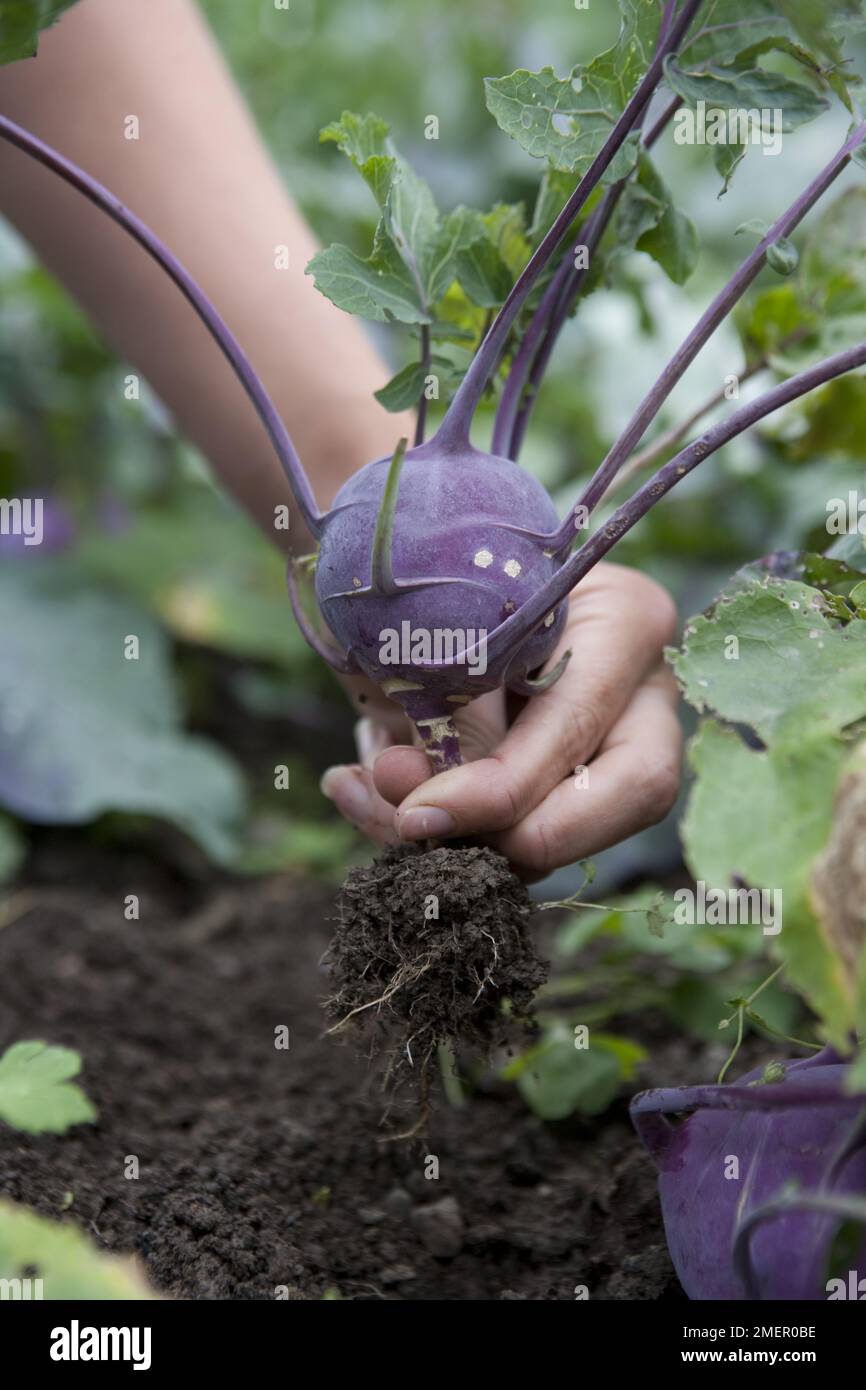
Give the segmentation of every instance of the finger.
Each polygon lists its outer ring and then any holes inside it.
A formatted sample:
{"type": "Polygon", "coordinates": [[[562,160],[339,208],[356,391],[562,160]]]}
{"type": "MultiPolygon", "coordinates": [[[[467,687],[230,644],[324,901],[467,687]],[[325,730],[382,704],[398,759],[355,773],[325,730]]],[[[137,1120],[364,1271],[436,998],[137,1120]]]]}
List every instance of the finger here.
{"type": "Polygon", "coordinates": [[[528,701],[492,757],[442,773],[429,785],[415,786],[398,809],[397,824],[401,839],[503,831],[521,822],[562,780],[571,769],[590,760],[648,672],[658,663],[660,652],[675,632],[676,612],[667,592],[645,577],[611,564],[600,574],[590,576],[578,593],[562,645],[572,647],[571,663],[555,686],[528,701]]]}
{"type": "Polygon", "coordinates": [[[384,724],[377,718],[365,717],[356,723],[354,732],[358,756],[362,767],[371,771],[379,755],[396,743],[395,731],[384,724]]]}
{"type": "Polygon", "coordinates": [[[655,677],[640,690],[590,766],[560,784],[520,823],[490,841],[526,878],[543,878],[555,869],[594,854],[665,818],[676,800],[680,781],[682,733],[676,710],[676,692],[668,673],[655,677]]]}
{"type": "Polygon", "coordinates": [[[377,844],[383,846],[398,840],[394,825],[394,808],[379,795],[374,786],[371,772],[358,764],[350,765],[340,765],[329,768],[322,777],[320,785],[323,794],[333,802],[344,818],[377,844]]]}
{"type": "MultiPolygon", "coordinates": [[[[505,700],[503,691],[494,691],[478,698],[460,711],[454,719],[460,735],[461,753],[466,762],[472,762],[485,754],[502,741],[506,728],[505,700]]],[[[378,756],[374,769],[374,784],[378,792],[395,807],[399,806],[414,790],[433,778],[433,768],[426,754],[417,747],[394,746],[378,756]]]]}

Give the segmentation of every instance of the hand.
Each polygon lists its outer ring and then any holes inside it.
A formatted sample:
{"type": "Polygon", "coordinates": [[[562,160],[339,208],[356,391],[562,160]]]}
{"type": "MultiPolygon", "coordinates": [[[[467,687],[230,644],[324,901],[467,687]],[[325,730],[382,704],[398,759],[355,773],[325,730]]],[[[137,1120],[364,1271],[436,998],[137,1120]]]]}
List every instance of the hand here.
{"type": "Polygon", "coordinates": [[[563,676],[548,691],[527,701],[515,701],[500,690],[480,697],[456,716],[465,764],[434,776],[425,753],[410,743],[411,727],[400,711],[367,683],[353,682],[353,695],[363,716],[356,731],[360,764],[329,768],[321,788],[347,818],[379,845],[398,840],[476,836],[500,851],[526,879],[541,878],[557,868],[593,854],[664,818],[675,802],[679,786],[682,743],[675,680],[662,661],[662,649],[675,635],[677,615],[668,592],[642,574],[613,564],[599,564],[571,595],[566,629],[548,667],[569,647],[573,654],[563,676]]]}

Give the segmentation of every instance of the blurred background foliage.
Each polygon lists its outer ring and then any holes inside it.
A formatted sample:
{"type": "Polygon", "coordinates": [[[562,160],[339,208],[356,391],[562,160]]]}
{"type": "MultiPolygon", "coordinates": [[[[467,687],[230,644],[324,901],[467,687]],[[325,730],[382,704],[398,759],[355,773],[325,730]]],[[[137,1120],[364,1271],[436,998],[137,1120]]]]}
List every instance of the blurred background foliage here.
{"type": "MultiPolygon", "coordinates": [[[[111,622],[129,633],[151,622],[163,637],[151,678],[173,709],[165,719],[142,711],[136,726],[115,732],[130,767],[182,748],[202,786],[180,798],[159,778],[134,805],[88,763],[86,739],[100,739],[99,721],[76,726],[60,680],[51,692],[51,711],[26,710],[9,670],[28,658],[26,642],[12,643],[0,682],[0,728],[17,738],[37,711],[59,743],[79,740],[86,791],[64,801],[69,822],[100,823],[102,834],[129,834],[148,815],[175,822],[221,864],[252,873],[295,868],[341,878],[350,857],[365,851],[318,794],[315,780],[328,762],[350,756],[351,717],[330,677],[294,630],[284,591],[283,563],[210,481],[205,463],[176,435],[157,399],[126,400],[119,386],[126,374],[67,297],[0,222],[0,496],[41,495],[51,499],[49,556],[3,543],[0,566],[14,581],[16,609],[31,641],[46,640],[62,597],[77,593],[76,622],[111,622]],[[288,767],[290,792],[274,789],[274,764],[288,767]]],[[[400,149],[430,183],[441,208],[522,201],[530,219],[542,168],[500,133],[485,107],[482,78],[550,63],[560,74],[613,42],[619,25],[615,5],[596,3],[579,13],[567,0],[440,0],[434,7],[421,0],[292,0],[289,11],[276,11],[271,0],[202,0],[208,17],[284,179],[321,238],[368,247],[377,212],[361,181],[318,131],[345,110],[375,111],[389,122],[400,149]],[[439,117],[440,139],[424,139],[425,117],[439,117]]],[[[845,132],[844,116],[833,110],[788,138],[779,159],[751,149],[726,196],[707,152],[662,141],[657,162],[677,202],[701,228],[701,253],[695,273],[683,289],[669,282],[647,256],[634,252],[617,266],[616,283],[590,295],[563,334],[521,457],[565,504],[618,432],[668,356],[746,248],[734,229],[756,215],[770,221],[819,168],[845,132]]],[[[673,588],[684,616],[703,608],[740,563],[776,549],[825,544],[826,500],[862,486],[866,388],[862,376],[839,384],[727,448],[624,540],[616,559],[642,567],[673,588]]],[[[0,874],[14,872],[27,824],[51,823],[52,786],[40,752],[0,782],[0,874]]],[[[656,422],[659,434],[716,393],[725,375],[741,371],[745,357],[735,324],[726,326],[703,353],[656,422]]],[[[671,823],[601,858],[598,891],[677,870],[676,829],[671,823]]],[[[87,683],[97,682],[83,630],[70,636],[64,684],[107,711],[119,706],[87,683]]],[[[395,371],[412,357],[408,331],[374,330],[395,371]]],[[[696,967],[696,985],[682,984],[676,1005],[686,1019],[705,973],[696,967]]],[[[548,898],[571,891],[574,876],[565,871],[543,890],[548,898]]],[[[782,283],[765,271],[753,296],[782,283]]],[[[833,197],[863,176],[851,171],[838,182],[833,197]]]]}

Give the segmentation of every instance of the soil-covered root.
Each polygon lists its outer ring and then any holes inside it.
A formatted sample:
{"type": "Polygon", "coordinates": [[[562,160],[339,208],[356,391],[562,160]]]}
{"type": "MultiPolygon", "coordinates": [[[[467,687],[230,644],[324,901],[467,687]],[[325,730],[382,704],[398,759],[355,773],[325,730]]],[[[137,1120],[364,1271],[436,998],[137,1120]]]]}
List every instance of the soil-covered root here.
{"type": "Polygon", "coordinates": [[[532,999],[548,973],[536,951],[529,926],[531,907],[526,890],[503,857],[485,847],[453,848],[390,847],[371,865],[352,870],[343,886],[337,930],[326,957],[336,988],[324,1008],[335,1021],[331,1033],[359,1030],[372,1037],[375,1050],[389,1053],[391,1084],[412,1068],[425,1095],[427,1064],[440,1044],[484,1057],[526,1025],[532,999]]]}

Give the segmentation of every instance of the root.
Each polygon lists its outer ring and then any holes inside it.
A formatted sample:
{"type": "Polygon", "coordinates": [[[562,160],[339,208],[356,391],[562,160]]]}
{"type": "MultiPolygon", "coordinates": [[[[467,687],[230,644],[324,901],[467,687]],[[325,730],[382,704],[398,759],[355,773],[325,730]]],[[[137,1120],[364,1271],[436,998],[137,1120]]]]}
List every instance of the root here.
{"type": "Polygon", "coordinates": [[[481,1058],[526,1029],[534,994],[547,977],[529,931],[530,905],[526,891],[501,855],[477,846],[390,848],[372,865],[352,871],[342,891],[334,939],[324,960],[335,982],[335,993],[324,1005],[333,1020],[328,1035],[362,1037],[371,1055],[384,1054],[384,1086],[389,1112],[399,1087],[410,1084],[422,1112],[419,1119],[397,1137],[414,1138],[426,1128],[430,1067],[440,1045],[481,1058]]]}

